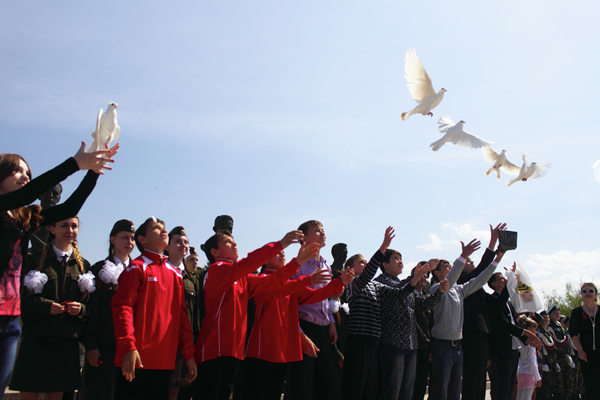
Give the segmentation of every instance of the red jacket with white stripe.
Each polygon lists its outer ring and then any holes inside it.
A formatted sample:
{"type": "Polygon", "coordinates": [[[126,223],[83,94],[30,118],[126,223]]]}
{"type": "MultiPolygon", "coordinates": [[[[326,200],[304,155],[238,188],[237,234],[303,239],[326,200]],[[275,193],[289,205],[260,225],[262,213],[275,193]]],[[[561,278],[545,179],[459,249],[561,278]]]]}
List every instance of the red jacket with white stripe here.
{"type": "MultiPolygon", "coordinates": [[[[246,352],[246,357],[255,358],[275,363],[285,363],[299,361],[303,359],[299,329],[299,316],[298,305],[316,303],[326,299],[342,291],[344,286],[340,278],[334,280],[324,287],[317,289],[312,289],[307,287],[310,283],[310,276],[308,275],[297,279],[288,281],[282,288],[257,295],[254,299],[256,307],[255,317],[246,352]]],[[[273,274],[275,270],[264,270],[265,274],[273,274]]]]}
{"type": "Polygon", "coordinates": [[[118,286],[111,303],[113,314],[114,329],[117,342],[116,347],[115,366],[121,367],[126,353],[136,349],[139,353],[144,369],[161,370],[174,369],[178,345],[187,361],[194,358],[194,347],[191,327],[187,314],[183,281],[180,271],[166,263],[167,258],[157,253],[145,250],[140,257],[136,258],[121,274],[118,280],[118,286]]]}
{"type": "Polygon", "coordinates": [[[293,261],[269,277],[253,275],[251,274],[283,249],[280,242],[268,244],[261,248],[252,252],[244,259],[234,262],[227,260],[216,260],[208,269],[205,280],[205,300],[206,314],[203,320],[200,334],[196,346],[196,362],[199,363],[224,356],[230,356],[243,360],[247,325],[247,301],[258,293],[279,288],[296,272],[300,265],[293,261]]]}

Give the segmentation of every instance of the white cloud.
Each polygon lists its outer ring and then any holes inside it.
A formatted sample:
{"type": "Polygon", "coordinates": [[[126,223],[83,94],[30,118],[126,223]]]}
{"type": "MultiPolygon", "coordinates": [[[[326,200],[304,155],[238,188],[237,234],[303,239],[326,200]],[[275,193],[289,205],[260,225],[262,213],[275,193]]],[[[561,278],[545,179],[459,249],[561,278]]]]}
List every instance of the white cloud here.
{"type": "Polygon", "coordinates": [[[592,166],[592,167],[594,171],[594,179],[598,182],[600,183],[600,160],[599,158],[592,166]]]}
{"type": "Polygon", "coordinates": [[[535,254],[528,254],[526,259],[521,263],[522,267],[526,270],[538,294],[542,297],[542,291],[546,293],[551,293],[554,289],[560,294],[564,293],[566,284],[570,282],[577,287],[580,282],[591,281],[600,284],[600,272],[597,267],[600,263],[600,250],[574,253],[568,250],[560,250],[555,253],[546,255],[537,253],[535,254]]]}
{"type": "Polygon", "coordinates": [[[429,233],[429,243],[416,246],[417,249],[425,251],[438,251],[452,248],[456,248],[460,241],[466,243],[474,238],[479,238],[482,242],[489,239],[490,232],[486,230],[477,231],[472,228],[471,224],[465,224],[445,223],[441,225],[442,233],[449,238],[445,239],[439,238],[441,237],[434,233],[429,233]]]}
{"type": "Polygon", "coordinates": [[[426,251],[432,251],[441,250],[445,248],[448,241],[444,241],[441,239],[435,234],[429,234],[430,242],[430,243],[423,245],[417,246],[418,249],[426,251]]]}

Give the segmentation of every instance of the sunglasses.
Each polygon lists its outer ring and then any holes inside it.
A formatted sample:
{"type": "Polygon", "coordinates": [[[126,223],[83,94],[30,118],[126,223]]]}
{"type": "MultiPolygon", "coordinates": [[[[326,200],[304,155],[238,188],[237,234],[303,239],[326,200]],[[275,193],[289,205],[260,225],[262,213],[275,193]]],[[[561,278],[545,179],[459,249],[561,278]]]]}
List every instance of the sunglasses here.
{"type": "Polygon", "coordinates": [[[596,290],[594,289],[582,289],[581,292],[581,294],[588,294],[586,293],[595,294],[596,292],[596,290]]]}

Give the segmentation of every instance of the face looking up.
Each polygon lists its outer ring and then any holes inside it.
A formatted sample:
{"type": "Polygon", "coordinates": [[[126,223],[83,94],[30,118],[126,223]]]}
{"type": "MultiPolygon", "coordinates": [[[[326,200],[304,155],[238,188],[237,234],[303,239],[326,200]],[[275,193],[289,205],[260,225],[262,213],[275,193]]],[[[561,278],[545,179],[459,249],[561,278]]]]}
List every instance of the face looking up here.
{"type": "Polygon", "coordinates": [[[183,259],[187,254],[189,250],[189,242],[187,236],[182,235],[174,234],[171,238],[167,247],[167,249],[169,256],[183,259]]]}
{"type": "Polygon", "coordinates": [[[18,169],[13,174],[6,177],[0,184],[0,193],[8,193],[21,188],[30,181],[30,174],[29,169],[26,163],[20,159],[18,169]]]}
{"type": "Polygon", "coordinates": [[[168,235],[165,226],[159,222],[155,222],[148,226],[146,232],[146,236],[139,236],[138,239],[144,248],[145,249],[159,253],[162,253],[168,244],[168,235]]]}
{"type": "Polygon", "coordinates": [[[279,253],[271,259],[266,263],[267,268],[272,269],[278,269],[284,266],[286,262],[286,259],[284,251],[282,251],[279,253]]]}
{"type": "Polygon", "coordinates": [[[387,273],[393,276],[399,276],[403,269],[403,265],[402,258],[400,254],[393,254],[390,259],[390,263],[383,263],[384,268],[387,273]]]}
{"type": "Polygon", "coordinates": [[[215,259],[215,260],[222,259],[234,261],[238,259],[238,252],[237,245],[232,237],[226,235],[221,237],[219,241],[219,245],[218,249],[211,249],[211,253],[215,259]]]}
{"type": "Polygon", "coordinates": [[[326,236],[323,227],[320,225],[312,225],[308,230],[307,234],[304,237],[304,242],[306,246],[313,243],[319,243],[321,248],[326,245],[326,236]]]}

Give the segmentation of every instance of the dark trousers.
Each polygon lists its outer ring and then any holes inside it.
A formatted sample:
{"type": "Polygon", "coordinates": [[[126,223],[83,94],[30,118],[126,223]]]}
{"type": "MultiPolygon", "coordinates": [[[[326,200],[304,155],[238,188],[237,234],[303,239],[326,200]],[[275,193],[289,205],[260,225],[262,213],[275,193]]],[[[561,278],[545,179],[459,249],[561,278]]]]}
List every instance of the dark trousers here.
{"type": "Polygon", "coordinates": [[[224,356],[215,359],[203,362],[198,365],[198,375],[195,381],[197,381],[194,385],[194,399],[211,400],[228,400],[231,394],[232,389],[235,382],[235,378],[240,362],[236,357],[224,356]]]}
{"type": "Polygon", "coordinates": [[[170,370],[155,370],[135,369],[135,378],[130,382],[123,376],[121,368],[116,368],[115,375],[115,400],[168,400],[169,396],[169,391],[171,372],[170,370]]]}
{"type": "Polygon", "coordinates": [[[486,388],[486,374],[488,357],[489,339],[488,334],[478,330],[470,330],[468,331],[463,331],[463,339],[462,343],[463,355],[463,369],[462,400],[484,400],[486,388]]]}
{"type": "Polygon", "coordinates": [[[600,357],[592,357],[588,352],[588,362],[581,360],[580,361],[585,388],[586,390],[587,400],[595,400],[600,399],[600,357]]]}
{"type": "Polygon", "coordinates": [[[377,400],[378,373],[378,358],[376,337],[371,336],[347,334],[346,341],[346,346],[342,381],[341,398],[345,400],[377,400]]]}
{"type": "Polygon", "coordinates": [[[381,383],[382,391],[380,399],[384,400],[412,400],[413,389],[416,371],[416,360],[417,350],[402,350],[394,346],[380,342],[379,347],[380,352],[379,356],[381,367],[381,383]]]}
{"type": "Polygon", "coordinates": [[[516,378],[519,354],[518,350],[512,350],[501,353],[497,353],[493,352],[490,354],[492,363],[494,365],[496,373],[489,376],[492,381],[492,387],[491,394],[492,400],[511,400],[516,382],[516,378]]]}
{"type": "Polygon", "coordinates": [[[430,347],[425,348],[417,350],[417,358],[416,371],[415,382],[413,390],[413,395],[412,400],[423,400],[427,391],[428,381],[432,370],[431,363],[429,359],[430,353],[430,347]]]}
{"type": "Polygon", "coordinates": [[[300,320],[300,326],[305,334],[307,335],[320,351],[315,358],[305,355],[302,361],[291,363],[291,371],[286,398],[289,400],[337,400],[340,395],[336,372],[336,362],[333,350],[333,346],[330,345],[329,332],[328,326],[321,326],[300,320]]]}
{"type": "Polygon", "coordinates": [[[253,358],[248,358],[243,361],[245,372],[243,388],[243,399],[252,400],[280,400],[285,385],[285,381],[289,368],[289,363],[275,363],[253,358]]]}

